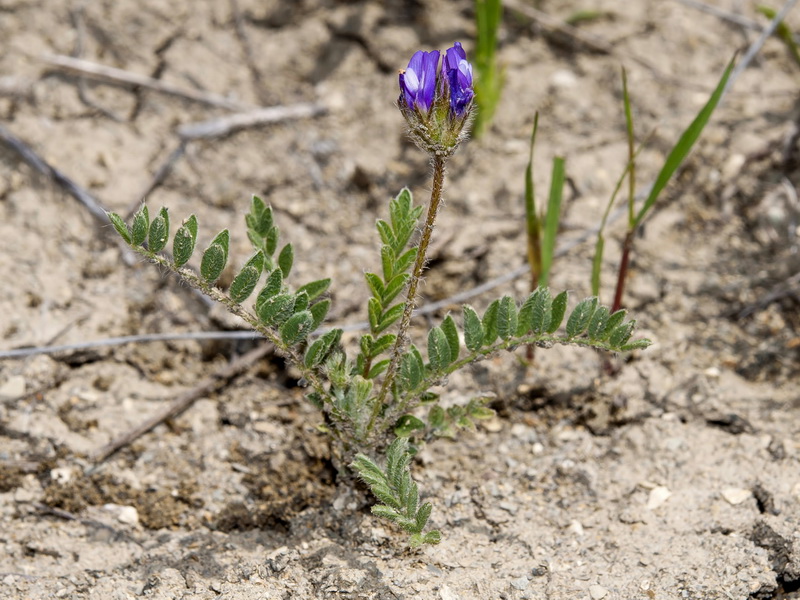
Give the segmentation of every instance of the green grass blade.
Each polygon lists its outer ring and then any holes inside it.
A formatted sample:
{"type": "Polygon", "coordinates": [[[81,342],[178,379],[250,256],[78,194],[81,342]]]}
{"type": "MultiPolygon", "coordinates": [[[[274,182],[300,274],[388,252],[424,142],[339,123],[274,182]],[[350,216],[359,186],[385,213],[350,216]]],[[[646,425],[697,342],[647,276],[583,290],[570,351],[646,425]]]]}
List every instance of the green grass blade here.
{"type": "Polygon", "coordinates": [[[632,227],[634,222],[634,208],[636,183],[635,168],[635,138],[632,113],[630,100],[627,83],[627,73],[623,66],[622,71],[623,98],[628,146],[629,161],[628,176],[629,185],[628,206],[628,216],[629,226],[632,227]]]}
{"type": "Polygon", "coordinates": [[[731,60],[709,100],[682,135],[671,151],[658,175],[648,196],[633,223],[631,229],[637,228],[653,207],[658,197],[680,165],[686,157],[708,122],[722,95],[734,66],[734,60],[731,60]]]}
{"type": "Polygon", "coordinates": [[[477,34],[475,53],[475,62],[476,76],[474,86],[478,108],[474,128],[475,137],[479,137],[491,121],[499,100],[503,82],[503,75],[497,64],[496,55],[498,29],[502,18],[502,0],[475,0],[475,15],[477,34]]]}
{"type": "Polygon", "coordinates": [[[542,265],[539,285],[544,286],[548,285],[553,258],[556,240],[558,232],[565,177],[565,160],[560,157],[554,157],[551,184],[545,221],[542,243],[542,265]]]}
{"type": "Polygon", "coordinates": [[[527,245],[527,256],[531,275],[532,289],[538,284],[541,272],[541,231],[542,227],[536,207],[535,196],[535,187],[533,177],[533,163],[535,143],[538,127],[538,111],[535,115],[529,149],[529,159],[525,173],[525,202],[527,245]]]}

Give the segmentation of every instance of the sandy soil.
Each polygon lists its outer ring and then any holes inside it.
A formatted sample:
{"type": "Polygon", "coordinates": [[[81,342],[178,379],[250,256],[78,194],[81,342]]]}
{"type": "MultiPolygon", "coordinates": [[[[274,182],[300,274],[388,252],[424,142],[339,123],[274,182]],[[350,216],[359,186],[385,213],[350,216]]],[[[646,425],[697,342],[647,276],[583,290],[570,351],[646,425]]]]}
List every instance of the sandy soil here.
{"type": "MultiPolygon", "coordinates": [[[[357,496],[337,487],[315,413],[280,360],[270,357],[98,465],[89,455],[252,346],[252,342],[158,342],[0,360],[0,596],[11,599],[255,598],[498,598],[513,599],[800,598],[800,337],[798,231],[797,67],[779,42],[771,40],[731,92],[637,245],[627,303],[654,346],[623,361],[612,378],[595,353],[570,348],[538,352],[536,368],[526,370],[509,354],[451,379],[446,401],[461,401],[479,392],[495,393],[498,417],[457,441],[439,440],[423,450],[414,473],[435,508],[431,523],[445,533],[441,545],[409,552],[402,536],[371,517],[357,496]]],[[[427,184],[427,160],[407,140],[396,108],[396,72],[418,48],[444,48],[461,39],[469,50],[474,34],[470,1],[412,0],[367,1],[81,2],[0,1],[0,117],[4,126],[112,210],[126,214],[140,202],[152,178],[179,145],[178,127],[228,114],[228,110],[151,91],[82,81],[42,63],[42,53],[73,55],[251,106],[320,102],[326,115],[242,130],[222,138],[190,142],[170,173],[147,197],[151,207],[168,206],[175,221],[196,212],[204,241],[224,226],[232,229],[231,263],[240,264],[249,252],[241,217],[253,192],[272,202],[287,239],[295,242],[299,277],[334,277],[332,323],[362,320],[362,272],[377,263],[374,221],[405,184],[423,200],[427,184]]],[[[604,53],[508,11],[500,51],[508,82],[493,128],[454,157],[425,297],[436,301],[505,273],[524,262],[521,195],[533,111],[540,111],[537,184],[546,190],[551,156],[564,155],[572,184],[565,215],[565,245],[596,223],[625,160],[619,69],[627,67],[639,135],[656,130],[638,169],[641,184],[651,182],[666,151],[703,103],[732,54],[758,34],[669,0],[537,2],[538,8],[561,20],[590,7],[603,14],[579,29],[610,42],[614,52],[604,53]]],[[[0,348],[73,343],[135,333],[193,331],[241,327],[172,279],[123,252],[114,236],[69,195],[0,144],[0,348]]],[[[552,286],[588,295],[591,244],[582,244],[558,259],[552,286]]],[[[603,295],[609,301],[622,225],[612,225],[603,295]]],[[[522,278],[472,300],[481,309],[497,294],[527,292],[522,278]]],[[[751,3],[717,0],[712,4],[758,20],[751,3]]]]}

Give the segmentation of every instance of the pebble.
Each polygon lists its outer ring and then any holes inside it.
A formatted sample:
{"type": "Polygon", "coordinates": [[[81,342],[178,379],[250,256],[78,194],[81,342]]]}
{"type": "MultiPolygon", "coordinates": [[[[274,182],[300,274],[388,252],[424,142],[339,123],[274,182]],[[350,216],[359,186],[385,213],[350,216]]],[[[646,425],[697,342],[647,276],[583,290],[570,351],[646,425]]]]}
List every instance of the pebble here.
{"type": "Polygon", "coordinates": [[[529,580],[527,576],[524,575],[510,581],[510,585],[516,589],[522,591],[526,589],[529,584],[529,580]]]}
{"type": "Polygon", "coordinates": [[[585,533],[584,528],[580,522],[574,519],[569,525],[568,530],[578,537],[582,537],[585,533]]]}
{"type": "Polygon", "coordinates": [[[655,510],[665,503],[672,493],[666,486],[656,486],[650,491],[646,505],[646,510],[655,510]]]}
{"type": "Polygon", "coordinates": [[[53,481],[63,485],[69,482],[72,478],[72,469],[67,467],[59,467],[51,470],[50,473],[50,477],[53,481]]]}
{"type": "Polygon", "coordinates": [[[608,593],[607,589],[599,585],[595,584],[590,586],[589,591],[592,600],[601,600],[606,597],[608,593]]]}
{"type": "Polygon", "coordinates": [[[6,380],[0,387],[0,400],[11,400],[19,398],[25,394],[26,388],[26,382],[24,377],[20,375],[13,375],[6,380]]]}
{"type": "Polygon", "coordinates": [[[103,507],[104,510],[112,514],[119,522],[127,525],[136,526],[139,522],[138,510],[134,506],[111,504],[105,504],[103,507]]]}
{"type": "Polygon", "coordinates": [[[447,585],[444,585],[440,588],[439,593],[441,600],[460,600],[458,595],[453,592],[447,585]]]}
{"type": "Polygon", "coordinates": [[[736,505],[740,504],[752,496],[751,490],[740,488],[727,488],[721,491],[722,496],[730,505],[736,505]]]}

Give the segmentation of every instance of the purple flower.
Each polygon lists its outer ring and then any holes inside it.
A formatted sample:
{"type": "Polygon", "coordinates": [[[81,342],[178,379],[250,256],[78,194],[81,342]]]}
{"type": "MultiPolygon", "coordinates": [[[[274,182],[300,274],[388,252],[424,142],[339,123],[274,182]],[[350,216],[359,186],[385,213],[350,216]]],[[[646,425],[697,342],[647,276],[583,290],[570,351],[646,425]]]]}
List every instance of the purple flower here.
{"type": "Polygon", "coordinates": [[[450,90],[450,106],[453,113],[456,117],[461,117],[467,110],[474,97],[472,65],[466,60],[466,54],[459,42],[455,42],[454,46],[446,51],[443,67],[450,90]]]}
{"type": "Polygon", "coordinates": [[[399,79],[402,96],[408,108],[412,110],[417,109],[424,113],[428,113],[433,105],[437,86],[436,84],[440,53],[436,51],[427,52],[418,50],[412,57],[406,70],[400,73],[399,79]]]}

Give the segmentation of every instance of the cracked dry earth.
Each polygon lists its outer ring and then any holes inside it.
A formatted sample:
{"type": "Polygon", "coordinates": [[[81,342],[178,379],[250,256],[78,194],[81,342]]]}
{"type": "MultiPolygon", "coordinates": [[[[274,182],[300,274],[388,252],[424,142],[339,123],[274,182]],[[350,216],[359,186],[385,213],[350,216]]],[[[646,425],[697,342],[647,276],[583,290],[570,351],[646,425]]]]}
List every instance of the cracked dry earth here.
{"type": "MultiPolygon", "coordinates": [[[[270,355],[100,464],[91,454],[251,348],[255,342],[173,341],[112,346],[0,360],[0,597],[13,600],[55,598],[396,599],[788,599],[800,597],[800,323],[798,284],[798,69],[779,41],[771,39],[732,89],[637,243],[627,302],[653,347],[628,357],[608,359],[574,347],[539,351],[532,369],[504,354],[450,379],[444,400],[459,403],[478,393],[492,393],[498,416],[455,442],[443,439],[425,447],[414,467],[422,492],[435,506],[431,524],[445,533],[441,545],[410,551],[398,533],[370,516],[361,494],[337,486],[324,439],[291,369],[270,355]]],[[[331,323],[363,320],[363,271],[377,264],[374,222],[403,185],[424,200],[428,178],[426,159],[407,142],[395,107],[396,72],[418,48],[473,47],[472,2],[433,0],[38,1],[1,0],[0,10],[0,123],[49,163],[96,197],[104,207],[125,214],[146,195],[151,207],[168,206],[175,221],[196,212],[204,242],[224,226],[232,229],[231,263],[240,265],[249,253],[241,217],[253,192],[272,202],[286,238],[295,243],[299,278],[333,277],[331,323]],[[178,128],[230,114],[229,109],[154,91],[92,81],[43,63],[43,54],[75,56],[243,106],[321,104],[325,114],[237,130],[225,136],[179,143],[178,128]]],[[[507,2],[499,54],[507,73],[504,93],[492,130],[455,155],[424,293],[426,301],[440,300],[509,272],[524,263],[521,198],[532,114],[539,110],[537,186],[544,191],[552,155],[565,155],[571,183],[552,286],[587,296],[592,243],[571,243],[596,224],[626,159],[618,67],[627,67],[638,135],[655,130],[637,170],[641,187],[653,179],[672,143],[702,105],[732,54],[759,34],[674,0],[526,2],[507,2]],[[596,18],[578,24],[579,33],[607,42],[604,51],[529,16],[531,6],[561,21],[582,10],[597,10],[596,18]]],[[[0,156],[0,349],[81,342],[139,333],[240,329],[242,325],[147,264],[132,259],[78,201],[3,143],[0,156]]],[[[608,231],[603,298],[609,300],[623,225],[619,219],[608,231]]],[[[469,301],[481,310],[499,293],[526,294],[522,277],[469,301]]],[[[714,0],[711,4],[764,26],[750,2],[714,0]]]]}

